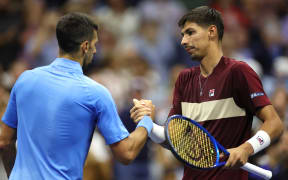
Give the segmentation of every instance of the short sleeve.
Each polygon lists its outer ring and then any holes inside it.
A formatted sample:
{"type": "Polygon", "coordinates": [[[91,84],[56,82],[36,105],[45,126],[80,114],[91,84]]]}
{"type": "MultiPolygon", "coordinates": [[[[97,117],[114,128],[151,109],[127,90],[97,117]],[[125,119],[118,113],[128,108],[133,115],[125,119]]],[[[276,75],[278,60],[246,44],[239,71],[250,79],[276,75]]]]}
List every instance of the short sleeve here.
{"type": "Polygon", "coordinates": [[[180,114],[180,115],[182,114],[181,105],[182,97],[181,92],[182,74],[181,72],[177,79],[175,83],[173,95],[172,107],[169,113],[169,116],[176,115],[176,114],[180,114]]]}
{"type": "Polygon", "coordinates": [[[263,89],[263,87],[261,81],[258,76],[249,65],[243,62],[239,62],[239,64],[234,65],[233,69],[232,70],[233,87],[234,91],[233,93],[233,97],[237,105],[249,111],[250,113],[255,114],[256,111],[260,108],[271,104],[269,99],[263,89]]]}
{"type": "Polygon", "coordinates": [[[3,117],[2,116],[2,121],[7,125],[12,128],[17,128],[18,120],[17,112],[16,95],[15,84],[14,87],[12,89],[7,107],[3,117]]]}
{"type": "Polygon", "coordinates": [[[103,136],[107,144],[112,144],[117,142],[129,136],[129,133],[123,124],[118,114],[117,110],[116,105],[111,95],[108,90],[104,89],[101,94],[95,105],[96,113],[97,126],[99,130],[103,136]]]}

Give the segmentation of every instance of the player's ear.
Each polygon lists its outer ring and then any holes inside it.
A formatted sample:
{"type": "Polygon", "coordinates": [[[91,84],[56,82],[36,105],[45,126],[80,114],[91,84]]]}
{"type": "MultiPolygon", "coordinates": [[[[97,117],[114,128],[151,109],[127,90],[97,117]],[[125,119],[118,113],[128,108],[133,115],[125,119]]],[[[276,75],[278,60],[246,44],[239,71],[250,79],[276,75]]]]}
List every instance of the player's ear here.
{"type": "Polygon", "coordinates": [[[210,25],[208,28],[208,35],[209,39],[213,39],[217,37],[217,27],[214,25],[210,25]]]}
{"type": "Polygon", "coordinates": [[[88,52],[89,48],[89,43],[86,39],[86,41],[82,42],[80,46],[83,52],[86,53],[88,52]]]}

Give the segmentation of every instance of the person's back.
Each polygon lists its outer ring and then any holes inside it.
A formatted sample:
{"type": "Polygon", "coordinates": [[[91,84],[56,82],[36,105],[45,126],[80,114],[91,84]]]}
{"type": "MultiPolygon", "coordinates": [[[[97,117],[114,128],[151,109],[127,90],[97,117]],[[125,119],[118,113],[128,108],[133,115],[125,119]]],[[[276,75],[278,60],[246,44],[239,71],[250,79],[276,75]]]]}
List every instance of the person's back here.
{"type": "Polygon", "coordinates": [[[92,107],[93,102],[89,100],[92,85],[94,92],[94,97],[93,101],[97,101],[97,96],[101,96],[105,95],[100,91],[105,89],[91,81],[82,74],[80,65],[79,63],[63,59],[56,59],[52,65],[25,72],[19,79],[14,87],[17,108],[18,120],[17,136],[18,142],[18,155],[15,163],[15,167],[12,172],[11,179],[20,179],[19,174],[25,179],[35,179],[39,178],[52,179],[80,179],[82,176],[82,171],[89,146],[90,146],[91,136],[95,126],[95,113],[92,107]],[[57,65],[57,63],[61,64],[63,60],[68,65],[75,65],[79,67],[78,71],[74,69],[57,65]],[[17,170],[16,174],[12,173],[17,170]]]}

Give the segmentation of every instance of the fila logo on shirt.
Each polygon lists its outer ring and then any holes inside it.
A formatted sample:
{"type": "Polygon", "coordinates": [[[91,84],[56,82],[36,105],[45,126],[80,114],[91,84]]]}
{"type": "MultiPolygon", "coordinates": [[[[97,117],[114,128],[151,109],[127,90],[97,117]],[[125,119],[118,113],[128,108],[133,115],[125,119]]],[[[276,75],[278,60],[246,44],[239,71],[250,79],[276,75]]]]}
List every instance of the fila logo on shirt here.
{"type": "Polygon", "coordinates": [[[215,93],[215,89],[210,89],[209,92],[209,97],[214,97],[215,93]]]}

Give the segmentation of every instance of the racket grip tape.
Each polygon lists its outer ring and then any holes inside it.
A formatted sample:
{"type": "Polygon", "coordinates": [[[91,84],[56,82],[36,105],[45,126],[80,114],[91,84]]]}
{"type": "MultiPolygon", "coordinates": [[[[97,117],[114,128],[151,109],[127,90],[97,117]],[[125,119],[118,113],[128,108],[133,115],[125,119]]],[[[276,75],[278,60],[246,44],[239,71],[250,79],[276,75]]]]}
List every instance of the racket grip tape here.
{"type": "Polygon", "coordinates": [[[245,164],[240,168],[254,174],[259,176],[260,177],[261,177],[266,180],[271,179],[272,177],[272,172],[268,170],[261,168],[250,163],[247,163],[245,164]]]}

